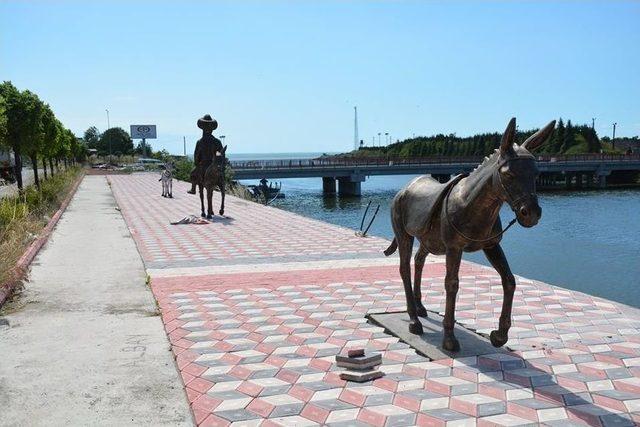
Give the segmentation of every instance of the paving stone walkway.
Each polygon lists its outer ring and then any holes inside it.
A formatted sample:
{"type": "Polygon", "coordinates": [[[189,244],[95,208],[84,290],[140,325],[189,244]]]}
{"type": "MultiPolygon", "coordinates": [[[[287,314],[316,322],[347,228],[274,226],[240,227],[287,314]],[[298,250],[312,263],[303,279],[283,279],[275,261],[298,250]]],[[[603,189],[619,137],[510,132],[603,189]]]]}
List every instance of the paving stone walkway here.
{"type": "MultiPolygon", "coordinates": [[[[389,242],[378,238],[360,239],[349,230],[227,196],[227,217],[206,225],[168,225],[172,221],[199,212],[199,198],[186,194],[186,183],[174,183],[174,199],[162,199],[157,175],[110,176],[112,190],[144,259],[196,421],[201,425],[274,426],[330,425],[335,426],[455,426],[578,425],[619,426],[640,424],[640,317],[638,311],[609,301],[518,276],[508,352],[465,358],[429,360],[367,321],[366,314],[404,310],[404,295],[397,271],[397,258],[384,258],[381,253],[389,242]],[[358,346],[382,353],[384,377],[366,384],[347,383],[341,379],[333,358],[346,348],[358,346]]],[[[464,327],[483,335],[496,328],[502,299],[501,281],[493,269],[463,261],[456,318],[464,327]]],[[[424,299],[428,310],[444,314],[444,265],[441,258],[431,256],[424,272],[424,299]]]]}

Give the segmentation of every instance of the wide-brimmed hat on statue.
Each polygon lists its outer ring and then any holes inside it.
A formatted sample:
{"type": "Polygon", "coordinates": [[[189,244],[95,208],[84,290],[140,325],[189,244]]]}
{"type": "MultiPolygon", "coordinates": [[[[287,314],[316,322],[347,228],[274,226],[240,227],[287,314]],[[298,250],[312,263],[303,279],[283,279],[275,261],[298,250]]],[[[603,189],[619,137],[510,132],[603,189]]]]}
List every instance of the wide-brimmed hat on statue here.
{"type": "Polygon", "coordinates": [[[213,130],[217,129],[218,125],[217,120],[213,119],[208,113],[201,118],[199,118],[197,122],[197,126],[201,129],[208,128],[213,130]]]}

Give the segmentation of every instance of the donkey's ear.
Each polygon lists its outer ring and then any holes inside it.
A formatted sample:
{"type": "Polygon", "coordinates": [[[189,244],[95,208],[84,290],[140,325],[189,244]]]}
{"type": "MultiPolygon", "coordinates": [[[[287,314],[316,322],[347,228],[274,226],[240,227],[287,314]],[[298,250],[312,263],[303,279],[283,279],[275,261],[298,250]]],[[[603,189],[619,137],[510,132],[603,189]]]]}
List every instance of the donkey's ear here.
{"type": "Polygon", "coordinates": [[[529,151],[533,150],[542,144],[550,137],[554,130],[556,121],[554,120],[548,124],[529,137],[521,146],[529,151]]]}
{"type": "Polygon", "coordinates": [[[516,119],[515,117],[510,120],[507,126],[501,140],[500,149],[501,154],[505,155],[513,153],[513,144],[515,140],[516,123],[516,119]]]}

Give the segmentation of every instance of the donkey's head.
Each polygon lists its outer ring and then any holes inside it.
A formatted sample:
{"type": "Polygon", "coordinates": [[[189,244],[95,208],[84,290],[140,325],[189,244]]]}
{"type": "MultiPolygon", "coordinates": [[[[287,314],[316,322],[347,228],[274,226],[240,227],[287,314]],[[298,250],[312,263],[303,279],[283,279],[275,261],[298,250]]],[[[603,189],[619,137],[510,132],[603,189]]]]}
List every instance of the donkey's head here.
{"type": "Polygon", "coordinates": [[[542,210],[538,203],[535,182],[539,173],[534,156],[529,152],[544,143],[552,133],[555,127],[555,120],[551,122],[528,138],[522,145],[515,144],[516,128],[516,119],[512,118],[503,135],[500,147],[500,152],[494,176],[494,182],[503,198],[515,213],[519,224],[525,227],[531,227],[536,225],[540,219],[542,210]]]}

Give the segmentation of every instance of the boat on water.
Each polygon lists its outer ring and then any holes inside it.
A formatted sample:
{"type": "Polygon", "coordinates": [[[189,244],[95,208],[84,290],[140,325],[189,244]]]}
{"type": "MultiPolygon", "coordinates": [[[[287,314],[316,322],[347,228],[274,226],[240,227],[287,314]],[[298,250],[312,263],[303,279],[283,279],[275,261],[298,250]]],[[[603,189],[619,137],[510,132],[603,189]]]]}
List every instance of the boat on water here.
{"type": "Polygon", "coordinates": [[[267,179],[263,178],[258,185],[248,185],[247,187],[251,192],[252,194],[257,200],[264,201],[265,205],[271,203],[273,200],[285,198],[285,194],[281,191],[282,189],[282,183],[280,182],[276,183],[270,182],[267,179]]]}

